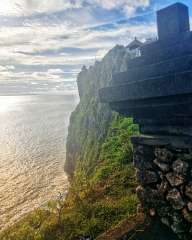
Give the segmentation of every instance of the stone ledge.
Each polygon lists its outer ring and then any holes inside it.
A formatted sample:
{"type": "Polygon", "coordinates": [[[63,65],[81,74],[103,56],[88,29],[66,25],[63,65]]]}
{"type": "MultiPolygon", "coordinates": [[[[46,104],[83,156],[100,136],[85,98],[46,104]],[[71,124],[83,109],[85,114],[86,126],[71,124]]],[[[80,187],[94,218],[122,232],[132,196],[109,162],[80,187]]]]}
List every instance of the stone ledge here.
{"type": "Polygon", "coordinates": [[[158,146],[162,147],[165,146],[169,147],[168,146],[172,147],[177,148],[187,149],[192,148],[192,137],[176,136],[162,136],[144,135],[140,135],[138,136],[133,136],[131,139],[132,143],[134,144],[141,145],[158,146]]]}

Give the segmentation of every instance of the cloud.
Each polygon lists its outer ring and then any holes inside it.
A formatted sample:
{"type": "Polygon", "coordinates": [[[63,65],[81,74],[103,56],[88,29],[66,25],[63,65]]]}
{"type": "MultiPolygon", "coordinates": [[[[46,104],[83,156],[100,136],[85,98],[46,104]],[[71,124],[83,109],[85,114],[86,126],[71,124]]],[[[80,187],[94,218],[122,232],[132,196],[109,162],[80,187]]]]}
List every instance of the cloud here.
{"type": "Polygon", "coordinates": [[[136,36],[142,40],[148,37],[154,36],[156,33],[154,22],[144,21],[135,21],[135,23],[129,21],[129,17],[149,6],[150,0],[56,0],[0,0],[0,14],[6,14],[6,17],[0,16],[0,46],[1,50],[0,59],[0,80],[16,80],[20,81],[31,80],[44,80],[57,81],[74,80],[82,65],[90,65],[94,63],[96,59],[100,60],[114,45],[119,44],[126,45],[136,36]]]}
{"type": "Polygon", "coordinates": [[[74,79],[82,65],[92,65],[96,59],[100,60],[107,52],[111,48],[116,44],[121,44],[126,45],[136,36],[143,40],[147,37],[155,35],[155,23],[143,23],[132,25],[127,23],[122,25],[118,25],[113,28],[98,30],[78,28],[72,30],[65,26],[52,26],[46,27],[41,25],[39,26],[35,25],[30,27],[3,27],[0,31],[0,43],[1,47],[0,64],[2,65],[0,68],[0,80],[6,80],[8,79],[21,81],[26,79],[33,80],[56,80],[61,81],[67,78],[74,79]],[[30,66],[31,71],[27,72],[17,72],[17,65],[23,65],[30,66]],[[53,66],[46,71],[36,71],[32,69],[37,67],[42,68],[47,65],[53,66]],[[74,66],[67,71],[57,67],[58,65],[69,66],[74,66]],[[62,39],[63,34],[67,34],[68,38],[62,39]],[[78,49],[77,46],[81,46],[78,49]]]}
{"type": "Polygon", "coordinates": [[[0,72],[8,71],[11,70],[11,71],[15,69],[15,66],[11,65],[7,65],[5,66],[0,66],[0,72]]]}
{"type": "Polygon", "coordinates": [[[122,9],[126,14],[130,16],[136,12],[137,8],[144,8],[150,5],[150,0],[94,0],[40,0],[42,1],[36,0],[1,0],[0,5],[0,14],[3,15],[7,15],[22,16],[35,14],[39,13],[60,11],[70,9],[76,9],[88,7],[100,7],[108,10],[117,9],[122,9]]]}
{"type": "Polygon", "coordinates": [[[63,75],[64,73],[62,69],[49,69],[48,72],[48,74],[55,75],[63,75]]]}
{"type": "Polygon", "coordinates": [[[40,0],[42,1],[36,0],[1,0],[0,5],[0,14],[3,15],[10,15],[19,16],[35,14],[45,12],[51,12],[63,10],[80,7],[81,1],[80,2],[76,1],[64,0],[40,0]]]}
{"type": "Polygon", "coordinates": [[[65,71],[61,69],[49,69],[46,71],[37,71],[39,72],[31,71],[33,72],[25,71],[16,72],[12,71],[15,69],[4,66],[0,66],[0,80],[13,80],[15,81],[20,80],[21,82],[24,81],[56,81],[61,82],[65,81],[74,80],[74,72],[66,72],[65,74],[65,71]],[[68,74],[69,76],[66,75],[68,74]]]}
{"type": "Polygon", "coordinates": [[[150,4],[150,0],[116,0],[94,0],[93,2],[97,3],[98,5],[102,7],[110,10],[113,9],[123,9],[127,16],[131,16],[135,13],[138,8],[144,8],[149,6],[150,4]]]}

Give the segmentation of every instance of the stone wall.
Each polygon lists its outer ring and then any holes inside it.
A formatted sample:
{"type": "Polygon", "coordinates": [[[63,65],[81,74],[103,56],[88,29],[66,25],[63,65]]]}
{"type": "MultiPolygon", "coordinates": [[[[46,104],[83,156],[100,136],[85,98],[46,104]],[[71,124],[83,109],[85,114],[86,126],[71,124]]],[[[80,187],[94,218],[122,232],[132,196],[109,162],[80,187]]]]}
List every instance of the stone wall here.
{"type": "Polygon", "coordinates": [[[181,239],[191,239],[192,235],[192,146],[188,146],[185,138],[173,137],[169,137],[169,142],[167,137],[155,137],[151,138],[147,137],[136,137],[132,140],[134,145],[134,164],[137,169],[137,175],[140,186],[137,189],[137,193],[142,205],[146,212],[148,214],[153,217],[159,217],[160,221],[171,229],[181,239]]]}

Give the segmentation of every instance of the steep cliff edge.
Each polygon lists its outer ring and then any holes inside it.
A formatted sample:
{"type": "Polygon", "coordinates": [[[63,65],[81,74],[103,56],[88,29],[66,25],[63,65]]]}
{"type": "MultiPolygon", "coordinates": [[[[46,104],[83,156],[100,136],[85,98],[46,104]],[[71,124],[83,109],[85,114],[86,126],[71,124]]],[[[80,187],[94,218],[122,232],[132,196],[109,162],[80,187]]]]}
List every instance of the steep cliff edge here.
{"type": "Polygon", "coordinates": [[[100,152],[101,146],[105,139],[112,119],[112,113],[108,106],[99,102],[98,95],[98,90],[103,87],[108,86],[112,78],[112,74],[125,70],[127,61],[130,57],[130,53],[122,46],[116,46],[105,56],[101,62],[96,62],[95,65],[86,70],[85,66],[80,73],[77,80],[80,99],[80,102],[75,111],[72,113],[70,123],[67,144],[67,153],[65,165],[65,170],[69,175],[73,174],[76,168],[80,167],[85,169],[87,173],[92,171],[92,169],[98,164],[98,156],[100,152]]]}

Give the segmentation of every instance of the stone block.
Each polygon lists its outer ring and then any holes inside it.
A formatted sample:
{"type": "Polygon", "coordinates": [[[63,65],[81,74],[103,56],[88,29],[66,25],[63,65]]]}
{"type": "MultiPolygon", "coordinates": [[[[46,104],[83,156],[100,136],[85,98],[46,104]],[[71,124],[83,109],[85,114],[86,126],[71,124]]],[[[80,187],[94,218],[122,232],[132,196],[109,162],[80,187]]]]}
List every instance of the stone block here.
{"type": "Polygon", "coordinates": [[[169,184],[167,180],[165,179],[163,179],[161,183],[162,184],[160,184],[156,187],[158,188],[158,192],[159,192],[161,196],[164,196],[165,193],[170,190],[169,184]]]}
{"type": "Polygon", "coordinates": [[[190,27],[189,26],[189,16],[188,7],[185,5],[181,3],[177,3],[158,11],[157,14],[158,36],[159,35],[159,40],[165,40],[172,37],[176,37],[188,31],[189,31],[190,27]]]}
{"type": "Polygon", "coordinates": [[[182,213],[184,218],[187,222],[192,223],[192,213],[189,213],[187,209],[188,208],[184,208],[182,211],[182,213]]]}
{"type": "Polygon", "coordinates": [[[167,172],[171,169],[170,168],[169,164],[168,164],[158,161],[158,159],[155,159],[154,162],[155,165],[158,166],[159,169],[164,172],[167,172]]]}
{"type": "Polygon", "coordinates": [[[192,200],[192,182],[190,182],[186,187],[185,193],[187,197],[191,200],[192,200]]]}
{"type": "Polygon", "coordinates": [[[158,161],[168,164],[172,161],[173,155],[168,149],[164,148],[160,148],[156,147],[155,150],[155,155],[158,161]]]}
{"type": "Polygon", "coordinates": [[[182,209],[185,205],[185,203],[179,191],[176,188],[172,189],[172,190],[168,192],[167,197],[167,199],[170,203],[174,209],[178,210],[182,209]]]}
{"type": "Polygon", "coordinates": [[[189,168],[189,164],[186,162],[179,159],[177,160],[172,164],[172,168],[174,172],[174,173],[179,174],[182,176],[186,176],[189,168]]]}
{"type": "Polygon", "coordinates": [[[192,67],[191,63],[192,59],[192,58],[191,54],[183,56],[174,58],[173,58],[166,60],[149,64],[145,65],[144,63],[142,66],[130,68],[127,72],[122,72],[114,75],[112,80],[112,84],[113,86],[124,85],[124,84],[137,81],[167,74],[172,74],[170,73],[176,72],[189,71],[192,67]]]}
{"type": "Polygon", "coordinates": [[[173,173],[169,173],[165,175],[167,176],[166,177],[169,182],[170,183],[172,187],[180,186],[180,185],[184,184],[185,180],[185,178],[181,175],[180,175],[173,173]]]}
{"type": "Polygon", "coordinates": [[[192,211],[192,202],[189,202],[187,205],[188,208],[191,213],[192,211]]]}
{"type": "Polygon", "coordinates": [[[138,169],[137,173],[137,177],[141,185],[146,185],[150,184],[155,183],[157,182],[159,178],[157,174],[153,171],[146,170],[140,171],[138,169]]]}

